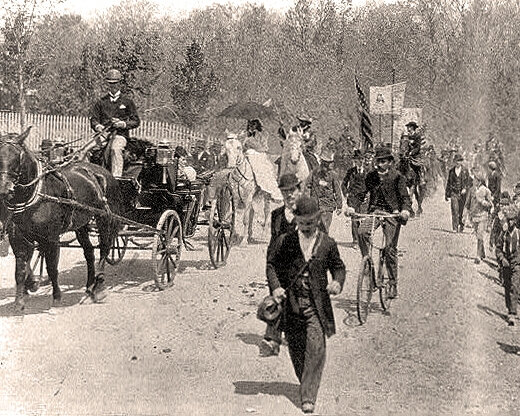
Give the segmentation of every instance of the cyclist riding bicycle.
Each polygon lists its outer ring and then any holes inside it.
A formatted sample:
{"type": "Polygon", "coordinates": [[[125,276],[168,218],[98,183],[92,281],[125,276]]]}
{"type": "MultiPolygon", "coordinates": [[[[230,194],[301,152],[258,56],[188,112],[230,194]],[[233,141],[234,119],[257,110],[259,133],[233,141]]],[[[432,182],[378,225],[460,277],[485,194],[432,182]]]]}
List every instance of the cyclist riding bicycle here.
{"type": "MultiPolygon", "coordinates": [[[[359,246],[363,257],[369,253],[370,235],[372,228],[372,221],[376,221],[375,229],[382,225],[384,231],[386,244],[384,249],[389,278],[390,289],[389,298],[397,298],[398,264],[397,248],[401,225],[405,225],[409,218],[411,210],[411,200],[407,189],[405,177],[394,168],[394,159],[390,147],[381,147],[375,150],[375,169],[368,173],[365,180],[366,190],[370,195],[369,200],[368,213],[400,214],[398,218],[386,218],[382,219],[364,218],[360,221],[359,230],[359,246]]],[[[355,214],[354,208],[349,208],[349,213],[355,214]]]]}

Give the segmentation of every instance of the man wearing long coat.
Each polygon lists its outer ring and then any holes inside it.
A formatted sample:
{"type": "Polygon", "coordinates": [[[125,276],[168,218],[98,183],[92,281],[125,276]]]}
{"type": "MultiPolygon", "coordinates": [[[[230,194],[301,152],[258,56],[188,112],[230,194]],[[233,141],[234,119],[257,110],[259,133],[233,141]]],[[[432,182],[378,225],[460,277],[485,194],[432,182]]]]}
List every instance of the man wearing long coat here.
{"type": "Polygon", "coordinates": [[[273,296],[278,299],[286,298],[283,316],[280,328],[285,332],[294,369],[301,384],[300,389],[302,408],[305,413],[313,413],[325,360],[326,343],[325,336],[330,337],[336,332],[332,306],[329,294],[340,294],[345,280],[345,266],[340,257],[336,242],[330,237],[318,229],[321,214],[316,199],[304,196],[298,200],[294,213],[298,228],[281,236],[268,247],[266,272],[269,285],[273,290],[273,296]],[[327,270],[332,274],[332,281],[328,283],[327,270]]]}

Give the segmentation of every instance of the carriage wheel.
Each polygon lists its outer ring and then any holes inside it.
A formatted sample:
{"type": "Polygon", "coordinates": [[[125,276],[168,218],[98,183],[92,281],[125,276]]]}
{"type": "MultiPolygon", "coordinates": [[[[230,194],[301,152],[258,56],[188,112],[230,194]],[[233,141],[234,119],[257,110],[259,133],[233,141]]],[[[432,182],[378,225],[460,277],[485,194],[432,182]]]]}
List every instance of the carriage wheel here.
{"type": "Polygon", "coordinates": [[[108,256],[106,260],[109,265],[115,265],[121,262],[126,252],[128,244],[128,236],[121,236],[117,235],[114,239],[114,241],[108,256]]]}
{"type": "Polygon", "coordinates": [[[209,216],[208,239],[208,246],[210,258],[213,267],[217,268],[225,265],[232,245],[231,239],[233,238],[235,223],[235,208],[230,186],[225,186],[218,195],[216,200],[212,202],[209,216]]]}
{"type": "Polygon", "coordinates": [[[182,223],[177,213],[173,210],[167,210],[162,214],[156,227],[158,231],[155,235],[152,251],[152,258],[155,268],[155,283],[158,289],[163,290],[172,285],[181,256],[181,250],[183,242],[182,229],[182,223]]]}

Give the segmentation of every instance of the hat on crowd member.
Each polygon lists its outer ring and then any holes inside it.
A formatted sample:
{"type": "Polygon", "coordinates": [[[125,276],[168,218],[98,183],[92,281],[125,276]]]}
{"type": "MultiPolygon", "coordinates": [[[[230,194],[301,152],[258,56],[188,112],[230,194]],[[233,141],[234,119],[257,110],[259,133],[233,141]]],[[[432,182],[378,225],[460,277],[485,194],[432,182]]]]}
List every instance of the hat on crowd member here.
{"type": "Polygon", "coordinates": [[[296,202],[296,207],[294,211],[294,216],[301,217],[310,219],[315,217],[321,215],[317,199],[311,197],[306,195],[301,196],[296,202]]]}
{"type": "Polygon", "coordinates": [[[188,154],[185,148],[181,146],[178,146],[175,148],[174,157],[178,158],[181,157],[187,157],[188,155],[188,154]]]}
{"type": "Polygon", "coordinates": [[[464,159],[462,155],[458,153],[454,156],[454,161],[463,161],[464,159]]]}
{"type": "Polygon", "coordinates": [[[411,121],[409,122],[404,126],[409,127],[411,127],[415,129],[419,128],[418,127],[417,123],[415,121],[411,121]]]}
{"type": "Polygon", "coordinates": [[[515,194],[519,194],[520,192],[520,182],[516,184],[515,185],[513,189],[513,191],[515,194]]]}
{"type": "Polygon", "coordinates": [[[506,205],[512,203],[510,195],[508,191],[503,191],[500,196],[500,204],[506,205]]]}
{"type": "Polygon", "coordinates": [[[304,113],[297,117],[297,118],[300,122],[304,122],[307,123],[312,124],[312,120],[313,121],[311,117],[304,113]]]}
{"type": "Polygon", "coordinates": [[[488,165],[490,169],[495,170],[497,169],[497,165],[495,161],[489,161],[488,165]]]}
{"type": "Polygon", "coordinates": [[[331,149],[325,148],[324,148],[321,153],[320,156],[320,160],[323,162],[333,162],[334,160],[334,154],[331,149]]]}
{"type": "Polygon", "coordinates": [[[121,81],[122,80],[122,76],[120,71],[116,69],[111,69],[107,71],[105,78],[106,82],[111,83],[116,83],[121,81]]]}
{"type": "Polygon", "coordinates": [[[238,134],[230,132],[227,132],[226,135],[226,139],[236,139],[238,138],[238,134]]]}
{"type": "Polygon", "coordinates": [[[519,214],[518,209],[513,205],[504,210],[505,215],[508,220],[515,220],[518,218],[519,214]]]}
{"type": "Polygon", "coordinates": [[[375,159],[378,160],[385,159],[389,159],[394,160],[394,157],[390,148],[386,146],[381,146],[376,149],[375,155],[375,159]]]}
{"type": "Polygon", "coordinates": [[[357,160],[362,159],[363,156],[360,150],[358,149],[354,149],[353,156],[352,154],[352,159],[353,159],[357,160]]]}
{"type": "Polygon", "coordinates": [[[288,173],[286,174],[285,174],[280,177],[278,186],[280,190],[289,190],[294,189],[299,186],[301,182],[299,178],[293,173],[288,173]]]}

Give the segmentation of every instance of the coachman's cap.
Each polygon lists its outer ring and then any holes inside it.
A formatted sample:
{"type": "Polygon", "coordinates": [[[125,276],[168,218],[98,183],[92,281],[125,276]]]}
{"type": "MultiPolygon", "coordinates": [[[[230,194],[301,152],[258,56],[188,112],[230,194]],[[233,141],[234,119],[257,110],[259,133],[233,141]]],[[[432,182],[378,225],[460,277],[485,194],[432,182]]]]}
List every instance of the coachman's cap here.
{"type": "Polygon", "coordinates": [[[300,217],[314,217],[320,214],[320,211],[317,199],[304,195],[296,201],[296,207],[294,211],[294,215],[300,217]]]}
{"type": "Polygon", "coordinates": [[[281,176],[279,181],[279,185],[278,185],[280,190],[290,190],[296,188],[301,182],[296,175],[292,173],[288,173],[281,176]]]}
{"type": "Polygon", "coordinates": [[[122,76],[119,70],[115,69],[111,69],[107,71],[105,78],[106,82],[111,83],[116,83],[121,81],[122,80],[122,76]]]}
{"type": "Polygon", "coordinates": [[[377,148],[375,154],[375,159],[378,160],[385,159],[389,159],[394,160],[394,157],[390,148],[386,146],[382,146],[382,147],[377,148]]]}

